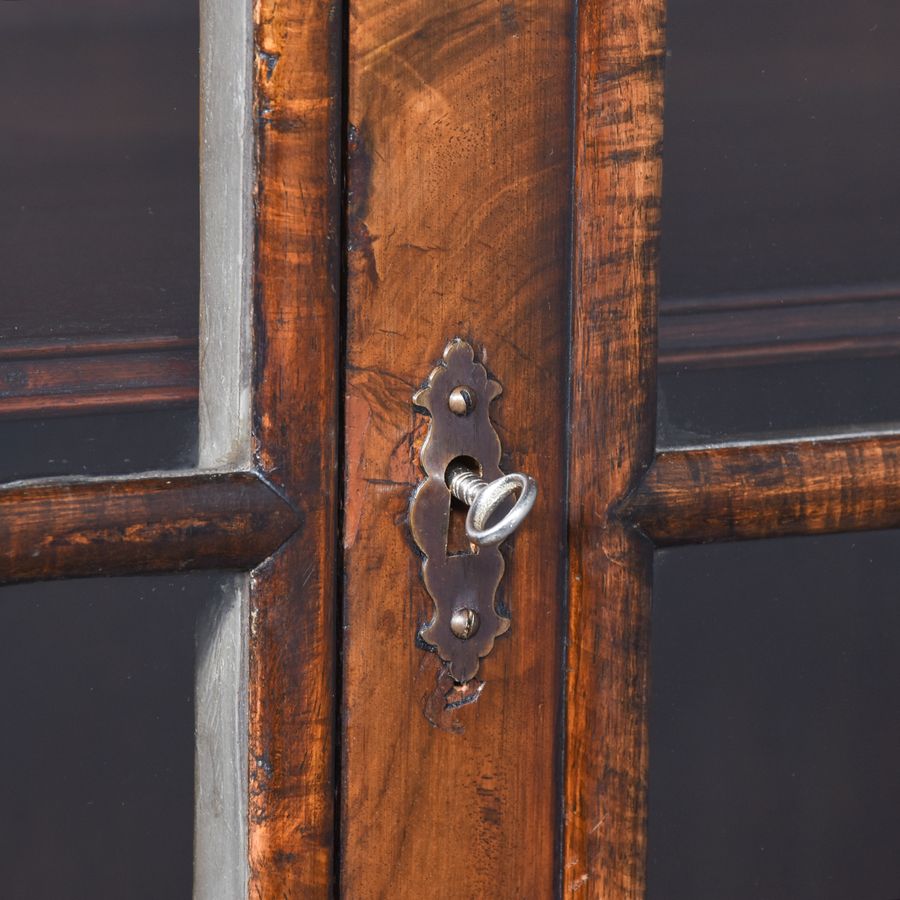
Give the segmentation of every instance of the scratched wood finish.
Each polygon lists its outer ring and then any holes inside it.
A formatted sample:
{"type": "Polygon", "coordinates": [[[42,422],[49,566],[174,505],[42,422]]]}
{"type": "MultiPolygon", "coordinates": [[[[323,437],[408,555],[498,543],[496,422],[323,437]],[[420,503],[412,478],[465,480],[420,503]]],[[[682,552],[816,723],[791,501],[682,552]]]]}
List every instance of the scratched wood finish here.
{"type": "Polygon", "coordinates": [[[204,568],[247,569],[273,553],[300,524],[294,509],[255,473],[177,473],[122,479],[60,479],[19,482],[0,488],[0,584],[65,577],[144,573],[204,568]]]}
{"type": "Polygon", "coordinates": [[[652,457],[654,437],[657,270],[664,44],[662,0],[582,0],[578,8],[577,43],[572,379],[569,496],[569,596],[564,814],[563,895],[613,900],[644,897],[646,821],[648,651],[652,548],[615,518],[615,505],[634,487],[652,457]]]}
{"type": "Polygon", "coordinates": [[[571,113],[572,7],[568,0],[436,4],[427,0],[362,0],[350,6],[349,47],[345,572],[341,890],[347,897],[549,897],[557,883],[564,515],[564,458],[571,113]],[[541,493],[530,517],[507,546],[507,568],[499,593],[513,621],[470,687],[455,689],[436,656],[416,645],[416,632],[433,613],[408,525],[409,495],[424,475],[416,455],[428,421],[412,411],[411,398],[455,335],[467,339],[505,390],[491,410],[505,449],[503,467],[535,474],[541,493]]]}
{"type": "Polygon", "coordinates": [[[900,435],[885,435],[856,438],[778,442],[669,451],[659,454],[641,484],[621,511],[658,545],[667,545],[803,534],[816,534],[900,527],[900,435]]]}
{"type": "Polygon", "coordinates": [[[274,557],[252,574],[250,599],[249,796],[250,897],[258,898],[328,896],[332,884],[336,542],[339,491],[337,472],[339,301],[341,11],[339,3],[302,0],[259,0],[255,12],[255,108],[257,123],[257,251],[254,310],[253,436],[255,466],[300,509],[304,529],[274,557]]]}

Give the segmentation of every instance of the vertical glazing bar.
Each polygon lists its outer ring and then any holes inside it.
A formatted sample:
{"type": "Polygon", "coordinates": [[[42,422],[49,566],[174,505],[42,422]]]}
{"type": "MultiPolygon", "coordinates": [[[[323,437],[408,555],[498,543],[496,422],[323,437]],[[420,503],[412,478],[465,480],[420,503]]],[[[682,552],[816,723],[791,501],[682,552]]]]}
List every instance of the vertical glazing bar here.
{"type": "Polygon", "coordinates": [[[660,208],[664,0],[581,0],[578,6],[575,123],[573,321],[569,511],[569,599],[562,895],[620,900],[643,897],[645,881],[648,663],[652,549],[642,538],[619,522],[615,510],[652,460],[655,434],[657,249],[660,208]]]}
{"type": "Polygon", "coordinates": [[[303,522],[299,533],[253,573],[235,578],[219,601],[206,610],[198,629],[197,798],[195,897],[219,900],[283,896],[329,896],[332,884],[335,589],[340,291],[340,151],[342,10],[338,2],[309,3],[304,0],[206,0],[202,5],[203,109],[202,210],[201,466],[255,469],[296,508],[303,522]]]}
{"type": "Polygon", "coordinates": [[[341,125],[343,8],[339,0],[257,0],[255,11],[254,94],[257,144],[256,223],[257,250],[253,304],[252,434],[254,467],[296,507],[303,523],[297,535],[251,575],[249,621],[249,844],[251,898],[330,897],[333,879],[336,585],[338,510],[340,506],[338,463],[340,360],[341,125]]]}

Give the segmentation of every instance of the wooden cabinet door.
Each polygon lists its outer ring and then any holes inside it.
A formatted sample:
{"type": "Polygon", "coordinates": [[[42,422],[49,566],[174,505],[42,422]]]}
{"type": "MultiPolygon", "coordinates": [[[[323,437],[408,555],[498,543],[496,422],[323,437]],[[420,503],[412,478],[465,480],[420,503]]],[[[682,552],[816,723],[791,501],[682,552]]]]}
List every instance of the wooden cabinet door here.
{"type": "Polygon", "coordinates": [[[622,3],[427,4],[370,2],[350,6],[347,52],[347,172],[340,814],[338,877],[346,896],[545,897],[576,892],[604,897],[641,895],[643,870],[650,545],[621,517],[620,506],[653,457],[656,242],[658,227],[663,45],[662,4],[622,3]],[[541,493],[532,515],[505,548],[507,565],[500,593],[513,623],[479,669],[477,687],[454,685],[439,657],[418,647],[414,636],[433,612],[406,524],[410,497],[421,477],[418,452],[427,422],[410,406],[410,397],[453,336],[465,338],[504,390],[493,412],[504,450],[503,467],[535,475],[541,493]]]}
{"type": "Polygon", "coordinates": [[[193,890],[197,897],[274,896],[277,884],[299,897],[326,883],[333,852],[334,659],[338,469],[339,172],[334,165],[339,126],[339,18],[298,3],[269,32],[245,2],[141,4],[97,0],[76,9],[7,3],[2,11],[4,139],[0,426],[3,430],[0,579],[5,584],[91,577],[53,589],[4,588],[12,697],[41,698],[45,680],[66,679],[110,701],[102,728],[92,728],[100,709],[66,732],[77,690],[60,683],[48,708],[10,703],[20,724],[26,766],[4,784],[9,808],[26,796],[21,822],[8,824],[5,892],[10,896],[188,896],[191,891],[191,793],[195,798],[193,890]],[[222,573],[184,593],[183,584],[154,582],[92,579],[198,570],[222,573]],[[278,73],[263,48],[286,38],[292,38],[278,73]],[[141,691],[102,682],[111,669],[127,680],[137,666],[141,691]],[[196,684],[168,684],[196,656],[196,684]],[[39,635],[33,656],[16,646],[17,635],[39,635]],[[196,731],[195,764],[180,752],[196,731]],[[27,606],[29,629],[16,622],[15,610],[27,606]],[[46,51],[48,64],[33,70],[31,60],[46,51]],[[136,782],[143,791],[114,793],[136,782]],[[164,701],[179,705],[155,716],[164,701]]]}
{"type": "MultiPolygon", "coordinates": [[[[200,897],[642,898],[646,895],[649,671],[654,549],[679,544],[894,528],[900,525],[900,439],[888,430],[672,447],[657,428],[658,343],[667,367],[710,350],[676,322],[685,308],[665,307],[657,342],[665,38],[663,0],[530,0],[494,2],[260,0],[202,4],[203,170],[198,465],[187,469],[112,477],[22,481],[2,487],[3,581],[208,569],[230,572],[226,594],[206,607],[198,630],[194,895],[200,897]],[[423,478],[422,447],[430,422],[413,400],[450,340],[464,339],[504,393],[490,406],[505,470],[534,476],[540,493],[531,516],[505,545],[498,606],[512,624],[464,684],[419,635],[435,612],[410,524],[410,501],[423,478]]],[[[717,347],[718,357],[753,352],[739,339],[717,347]]]]}
{"type": "MultiPolygon", "coordinates": [[[[889,430],[832,433],[838,414],[822,403],[823,420],[742,441],[674,442],[657,424],[658,305],[663,113],[664,4],[611,0],[574,4],[387,4],[375,1],[349,7],[346,52],[345,371],[338,885],[347,896],[646,896],[649,672],[653,549],[676,544],[891,528],[898,524],[897,437],[889,430]],[[460,335],[505,387],[494,414],[504,445],[504,466],[537,475],[542,491],[533,516],[508,544],[502,597],[514,624],[482,663],[477,688],[455,686],[440,661],[413,640],[432,609],[409,538],[408,502],[419,481],[424,420],[407,401],[448,339],[460,335]]],[[[726,367],[766,384],[775,377],[760,364],[814,362],[893,352],[891,333],[872,339],[874,321],[894,322],[897,301],[889,285],[859,289],[814,283],[797,253],[798,276],[759,300],[663,302],[665,362],[670,373],[687,360],[726,367]],[[866,325],[841,306],[856,301],[866,325]]],[[[832,9],[811,40],[794,47],[814,73],[831,34],[842,29],[832,9]]],[[[832,226],[814,217],[779,225],[808,249],[832,226]]],[[[852,269],[883,277],[864,254],[844,248],[852,269]]],[[[773,29],[760,55],[794,45],[773,29]]],[[[844,393],[859,422],[866,416],[846,377],[844,393]]],[[[723,179],[707,188],[714,200],[733,188],[723,179]]],[[[895,219],[886,216],[876,236],[883,245],[895,219]]],[[[825,181],[834,205],[842,186],[825,181]]],[[[737,288],[758,290],[745,273],[737,288]]],[[[806,152],[801,140],[784,152],[806,152]]]]}

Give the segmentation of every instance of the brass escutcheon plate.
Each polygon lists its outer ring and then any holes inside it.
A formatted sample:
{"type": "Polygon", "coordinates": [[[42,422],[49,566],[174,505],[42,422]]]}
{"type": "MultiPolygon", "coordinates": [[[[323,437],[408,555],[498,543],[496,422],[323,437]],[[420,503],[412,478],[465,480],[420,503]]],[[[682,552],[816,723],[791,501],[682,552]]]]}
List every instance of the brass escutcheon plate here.
{"type": "Polygon", "coordinates": [[[489,418],[489,406],[502,389],[475,360],[472,347],[458,337],[447,344],[440,364],[431,372],[426,385],[413,396],[413,404],[431,415],[430,427],[420,453],[420,462],[427,476],[416,488],[411,504],[410,521],[413,538],[424,555],[422,566],[424,583],[436,606],[433,619],[419,631],[423,641],[436,650],[457,683],[466,683],[476,675],[481,658],[490,653],[496,637],[509,630],[510,620],[495,610],[495,595],[506,566],[498,546],[471,546],[471,552],[448,554],[451,496],[446,480],[448,466],[460,457],[476,462],[485,481],[500,478],[501,442],[489,418]]]}

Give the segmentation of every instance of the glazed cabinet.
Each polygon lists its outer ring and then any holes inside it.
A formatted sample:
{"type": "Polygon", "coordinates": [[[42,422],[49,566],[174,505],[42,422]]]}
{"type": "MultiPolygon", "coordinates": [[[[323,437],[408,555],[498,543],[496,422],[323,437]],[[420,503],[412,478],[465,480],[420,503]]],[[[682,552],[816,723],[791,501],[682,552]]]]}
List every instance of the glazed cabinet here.
{"type": "Polygon", "coordinates": [[[745,9],[704,0],[182,0],[0,3],[0,160],[0,612],[4,698],[2,894],[12,897],[378,898],[851,898],[887,900],[899,892],[900,572],[900,176],[900,9],[890,0],[764,2],[745,9]]]}

